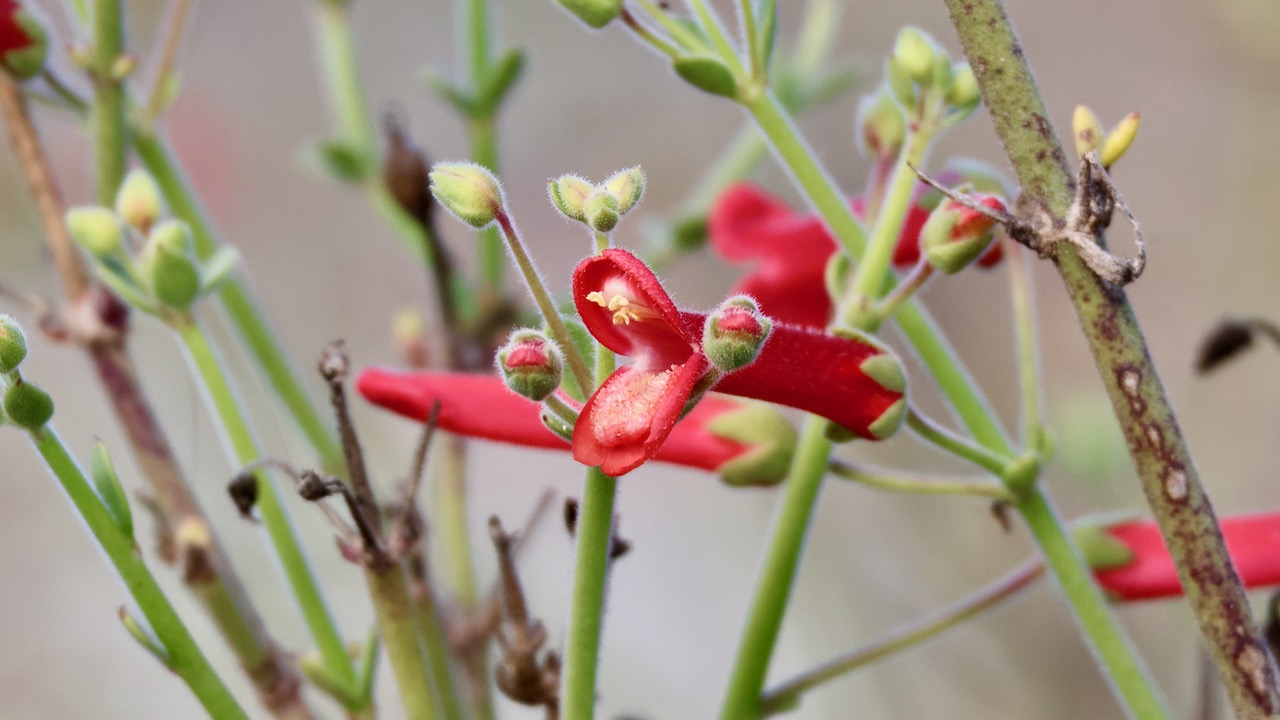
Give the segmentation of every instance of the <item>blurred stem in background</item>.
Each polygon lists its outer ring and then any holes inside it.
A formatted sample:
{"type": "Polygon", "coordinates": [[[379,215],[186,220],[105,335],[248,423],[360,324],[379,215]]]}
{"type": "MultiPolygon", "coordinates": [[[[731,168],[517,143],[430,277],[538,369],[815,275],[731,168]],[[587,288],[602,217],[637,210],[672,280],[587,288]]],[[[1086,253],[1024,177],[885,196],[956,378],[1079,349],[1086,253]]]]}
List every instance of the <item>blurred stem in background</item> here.
{"type": "Polygon", "coordinates": [[[59,189],[19,88],[6,78],[0,78],[0,112],[4,115],[12,145],[40,213],[46,239],[66,295],[65,323],[73,322],[72,318],[91,318],[102,325],[91,328],[69,327],[71,340],[82,346],[92,363],[142,471],[150,484],[162,529],[157,533],[160,559],[176,566],[183,580],[209,614],[258,691],[261,699],[275,717],[301,720],[313,716],[301,699],[299,677],[293,664],[270,636],[184,477],[168,439],[138,381],[137,372],[127,348],[128,326],[112,327],[109,315],[123,312],[123,306],[102,287],[93,283],[64,223],[64,209],[59,189]]]}

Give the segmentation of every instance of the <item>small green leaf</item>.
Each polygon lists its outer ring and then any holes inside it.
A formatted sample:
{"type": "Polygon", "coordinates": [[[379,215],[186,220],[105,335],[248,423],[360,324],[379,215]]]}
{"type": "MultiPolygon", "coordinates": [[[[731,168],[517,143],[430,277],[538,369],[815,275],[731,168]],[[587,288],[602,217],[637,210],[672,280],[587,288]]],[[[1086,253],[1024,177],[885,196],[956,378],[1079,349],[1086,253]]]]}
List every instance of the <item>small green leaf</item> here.
{"type": "Polygon", "coordinates": [[[349,711],[358,711],[368,706],[363,704],[358,688],[352,686],[345,680],[338,676],[323,663],[317,654],[310,653],[299,660],[299,668],[310,683],[328,695],[349,711]]]}
{"type": "Polygon", "coordinates": [[[341,140],[320,141],[316,146],[317,158],[322,169],[335,179],[340,181],[356,183],[362,181],[368,175],[367,166],[363,154],[356,148],[341,140]]]}
{"type": "Polygon", "coordinates": [[[362,648],[357,671],[356,697],[364,701],[360,708],[368,707],[372,704],[374,680],[380,655],[380,637],[376,625],[370,632],[362,648]]]}
{"type": "Polygon", "coordinates": [[[155,638],[153,634],[143,627],[128,611],[125,607],[121,606],[118,610],[118,616],[126,630],[138,643],[166,667],[172,669],[172,663],[168,651],[159,640],[155,638]]]}
{"type": "Polygon", "coordinates": [[[161,114],[169,108],[178,96],[182,87],[182,81],[180,76],[176,73],[170,72],[163,81],[159,90],[157,109],[157,114],[161,114]]]}
{"type": "Polygon", "coordinates": [[[508,52],[492,66],[478,89],[475,104],[478,112],[493,114],[500,105],[509,91],[522,74],[524,66],[524,55],[521,51],[513,50],[508,52]]]}
{"type": "Polygon", "coordinates": [[[695,55],[676,58],[673,63],[674,71],[688,83],[710,94],[733,98],[737,98],[737,83],[731,70],[718,59],[710,56],[695,55]]]}
{"type": "Polygon", "coordinates": [[[777,31],[777,17],[776,0],[760,0],[757,10],[757,23],[760,47],[760,52],[765,68],[769,66],[775,46],[777,31]]]}
{"type": "Polygon", "coordinates": [[[234,247],[222,246],[201,266],[200,294],[205,294],[215,290],[218,286],[232,275],[240,260],[240,254],[234,247]]]}
{"type": "Polygon", "coordinates": [[[105,507],[119,528],[132,539],[134,535],[133,521],[130,506],[104,442],[99,441],[94,444],[91,463],[92,475],[97,492],[105,507]]]}
{"type": "Polygon", "coordinates": [[[464,89],[447,80],[443,75],[431,68],[426,68],[423,73],[425,80],[430,88],[456,108],[460,113],[468,117],[474,116],[480,103],[478,99],[474,98],[464,89]]]}

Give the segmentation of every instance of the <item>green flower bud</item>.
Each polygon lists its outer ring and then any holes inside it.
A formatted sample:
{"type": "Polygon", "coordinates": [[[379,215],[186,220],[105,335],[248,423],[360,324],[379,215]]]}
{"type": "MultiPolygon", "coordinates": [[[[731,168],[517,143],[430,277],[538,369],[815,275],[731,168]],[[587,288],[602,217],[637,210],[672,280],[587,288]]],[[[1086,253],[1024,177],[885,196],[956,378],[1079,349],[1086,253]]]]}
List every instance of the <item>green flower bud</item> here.
{"type": "Polygon", "coordinates": [[[620,215],[625,214],[637,205],[643,195],[645,178],[641,168],[637,166],[618,171],[600,186],[616,197],[619,204],[618,211],[620,215]]]}
{"type": "Polygon", "coordinates": [[[37,431],[44,427],[53,415],[54,407],[52,399],[46,392],[29,382],[19,380],[7,390],[4,399],[4,409],[11,423],[31,431],[37,431]]]}
{"type": "Polygon", "coordinates": [[[711,433],[726,439],[752,446],[750,450],[721,465],[715,471],[725,483],[734,486],[772,486],[784,480],[788,473],[797,438],[796,430],[775,407],[764,403],[751,402],[739,409],[715,416],[706,426],[711,433]]]}
{"type": "Polygon", "coordinates": [[[1134,550],[1114,536],[1107,532],[1107,528],[1132,519],[1131,517],[1111,514],[1097,517],[1084,517],[1072,524],[1070,530],[1074,540],[1089,567],[1096,571],[1125,567],[1137,559],[1134,550]]]}
{"type": "Polygon", "coordinates": [[[26,80],[40,73],[44,66],[48,48],[48,35],[43,18],[25,4],[5,3],[0,6],[0,67],[17,81],[26,80]]]}
{"type": "Polygon", "coordinates": [[[170,220],[155,226],[149,236],[138,263],[139,271],[150,283],[155,297],[168,307],[185,311],[200,292],[201,284],[199,269],[191,255],[191,237],[186,224],[180,221],[170,220]]]}
{"type": "Polygon", "coordinates": [[[517,394],[539,403],[552,395],[560,385],[563,374],[563,362],[561,353],[557,346],[542,333],[536,330],[526,328],[515,330],[496,354],[496,366],[507,387],[517,394]]]}
{"type": "Polygon", "coordinates": [[[726,299],[711,314],[704,325],[703,350],[712,364],[722,372],[731,372],[751,364],[758,356],[772,329],[772,322],[760,312],[759,307],[753,299],[743,294],[726,299]]]}
{"type": "Polygon", "coordinates": [[[124,179],[117,193],[115,203],[116,214],[128,225],[143,234],[147,234],[163,212],[163,203],[160,189],[149,173],[142,169],[133,169],[124,179]]]}
{"type": "Polygon", "coordinates": [[[27,344],[24,332],[12,317],[4,314],[0,314],[0,375],[7,374],[16,369],[26,357],[27,351],[27,344]]]}
{"type": "Polygon", "coordinates": [[[123,226],[118,216],[108,208],[96,206],[74,208],[67,212],[65,220],[67,228],[73,239],[87,252],[100,260],[118,254],[123,246],[123,226]]]}
{"type": "Polygon", "coordinates": [[[564,175],[548,183],[548,188],[550,197],[554,206],[567,218],[580,222],[586,222],[583,205],[587,197],[595,190],[594,186],[581,177],[574,175],[564,175]]]}
{"type": "Polygon", "coordinates": [[[708,238],[708,223],[705,215],[683,217],[675,222],[671,229],[672,241],[673,246],[682,250],[693,250],[705,246],[708,238]]]}
{"type": "Polygon", "coordinates": [[[1076,153],[1078,157],[1082,157],[1088,153],[1101,147],[1104,137],[1100,122],[1095,113],[1087,105],[1077,105],[1073,114],[1073,135],[1076,153]]]}
{"type": "Polygon", "coordinates": [[[504,206],[503,192],[497,179],[488,169],[475,163],[456,162],[452,163],[436,163],[429,174],[431,192],[442,205],[459,219],[477,229],[483,228],[494,222],[504,206]]]}
{"type": "Polygon", "coordinates": [[[606,233],[610,232],[616,227],[621,213],[619,199],[609,191],[602,189],[596,189],[583,202],[583,212],[586,223],[597,232],[606,233]]]}
{"type": "Polygon", "coordinates": [[[602,28],[607,25],[620,15],[622,7],[622,0],[557,0],[558,4],[577,17],[590,27],[597,29],[602,28]]]}
{"type": "Polygon", "coordinates": [[[927,33],[913,26],[906,26],[899,31],[891,56],[890,63],[899,67],[915,82],[923,85],[930,82],[934,73],[935,58],[939,53],[937,45],[927,33]]]}
{"type": "MultiPolygon", "coordinates": [[[[972,209],[948,199],[932,212],[921,231],[921,247],[929,262],[935,269],[948,274],[959,272],[984,253],[994,237],[994,220],[972,209]]],[[[988,195],[974,197],[980,204],[999,212],[1005,211],[1005,205],[998,197],[988,195]]]]}
{"type": "Polygon", "coordinates": [[[1099,160],[1102,165],[1108,168],[1123,156],[1132,144],[1135,138],[1141,122],[1141,114],[1135,111],[1126,116],[1107,136],[1101,147],[1099,160]]]}
{"type": "Polygon", "coordinates": [[[903,111],[894,100],[887,84],[882,84],[873,92],[863,97],[859,103],[855,120],[857,131],[856,139],[859,150],[866,155],[879,158],[897,157],[904,141],[906,128],[903,111]]]}
{"type": "Polygon", "coordinates": [[[959,63],[952,70],[952,81],[945,97],[946,101],[957,111],[966,115],[974,110],[981,101],[981,92],[972,69],[968,63],[959,63]]]}

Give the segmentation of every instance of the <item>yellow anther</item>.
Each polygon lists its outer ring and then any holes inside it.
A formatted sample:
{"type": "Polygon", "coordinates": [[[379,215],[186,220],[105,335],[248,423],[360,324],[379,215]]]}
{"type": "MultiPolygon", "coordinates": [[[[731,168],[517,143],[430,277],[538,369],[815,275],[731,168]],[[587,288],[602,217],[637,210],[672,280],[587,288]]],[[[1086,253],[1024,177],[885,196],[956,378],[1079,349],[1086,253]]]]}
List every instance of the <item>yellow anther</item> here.
{"type": "Polygon", "coordinates": [[[599,291],[593,291],[586,296],[587,300],[597,304],[611,311],[613,324],[629,324],[633,321],[642,320],[642,313],[648,309],[643,306],[632,307],[630,298],[619,294],[612,295],[606,300],[605,295],[599,291]]]}

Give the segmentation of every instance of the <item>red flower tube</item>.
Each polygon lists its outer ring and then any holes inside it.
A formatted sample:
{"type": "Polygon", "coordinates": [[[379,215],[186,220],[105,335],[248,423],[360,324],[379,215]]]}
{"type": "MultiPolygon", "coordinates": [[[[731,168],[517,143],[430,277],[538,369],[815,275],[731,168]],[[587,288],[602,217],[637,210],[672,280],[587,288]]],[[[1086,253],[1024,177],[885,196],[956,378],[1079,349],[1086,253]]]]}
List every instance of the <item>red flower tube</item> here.
{"type": "MultiPolygon", "coordinates": [[[[512,393],[497,376],[455,373],[405,372],[369,367],[356,380],[356,388],[369,402],[423,423],[439,402],[438,427],[456,434],[531,447],[568,451],[570,446],[544,426],[540,419],[540,405],[512,393]]],[[[753,445],[735,441],[714,432],[709,426],[718,418],[741,409],[740,403],[713,395],[706,398],[678,423],[653,457],[662,462],[714,471],[756,449],[753,445]]]]}
{"type": "MultiPolygon", "coordinates": [[[[1172,597],[1183,593],[1176,568],[1156,524],[1152,521],[1123,523],[1105,528],[1105,532],[1126,546],[1133,554],[1133,559],[1125,565],[1095,572],[1099,583],[1113,597],[1123,600],[1139,600],[1172,597]]],[[[1280,584],[1280,511],[1259,514],[1223,518],[1221,525],[1226,545],[1245,586],[1251,588],[1280,584]]]]}
{"type": "MultiPolygon", "coordinates": [[[[585,404],[573,435],[574,457],[584,464],[599,465],[608,475],[622,475],[655,455],[710,365],[700,346],[705,315],[679,311],[649,267],[625,250],[611,249],[580,262],[573,275],[574,302],[587,330],[608,349],[634,360],[611,375],[585,404]]],[[[823,416],[865,438],[880,439],[895,431],[903,418],[905,379],[898,361],[885,349],[864,337],[826,335],[813,329],[776,323],[755,362],[725,375],[714,388],[718,391],[799,408],[823,416]]]]}

